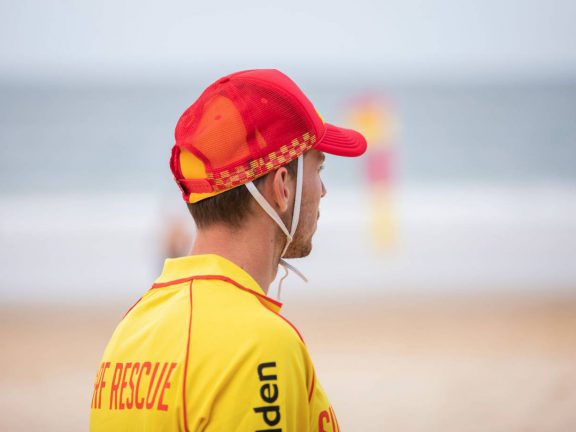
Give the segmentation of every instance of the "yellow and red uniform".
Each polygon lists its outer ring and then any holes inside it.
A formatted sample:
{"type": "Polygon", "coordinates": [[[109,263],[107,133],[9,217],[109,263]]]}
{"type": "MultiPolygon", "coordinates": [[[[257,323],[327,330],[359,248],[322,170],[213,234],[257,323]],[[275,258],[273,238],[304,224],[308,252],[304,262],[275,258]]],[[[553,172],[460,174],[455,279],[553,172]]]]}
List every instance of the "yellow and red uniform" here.
{"type": "Polygon", "coordinates": [[[339,430],[334,412],[316,377],[306,346],[296,328],[279,314],[281,303],[267,297],[254,279],[240,267],[218,255],[200,255],[167,260],[162,273],[153,286],[128,312],[116,329],[105,350],[95,382],[91,408],[90,431],[180,431],[335,432],[339,430]]]}

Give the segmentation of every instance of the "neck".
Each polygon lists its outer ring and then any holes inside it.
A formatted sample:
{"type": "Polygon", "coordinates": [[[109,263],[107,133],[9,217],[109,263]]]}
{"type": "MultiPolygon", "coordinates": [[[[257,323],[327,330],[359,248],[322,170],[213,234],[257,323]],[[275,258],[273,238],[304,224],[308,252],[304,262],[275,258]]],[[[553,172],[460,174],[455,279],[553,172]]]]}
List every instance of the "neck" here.
{"type": "Polygon", "coordinates": [[[269,287],[276,276],[281,252],[283,247],[283,242],[278,240],[278,229],[270,223],[248,225],[238,229],[232,229],[220,225],[198,230],[195,239],[190,255],[209,254],[217,254],[236,264],[253,277],[265,293],[268,293],[269,287]]]}

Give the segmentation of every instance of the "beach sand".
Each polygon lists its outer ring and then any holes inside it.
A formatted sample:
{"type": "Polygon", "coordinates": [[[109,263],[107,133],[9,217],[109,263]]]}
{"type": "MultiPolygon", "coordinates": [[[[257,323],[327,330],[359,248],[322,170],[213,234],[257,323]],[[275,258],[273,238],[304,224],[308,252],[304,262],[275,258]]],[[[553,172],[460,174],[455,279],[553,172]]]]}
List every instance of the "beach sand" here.
{"type": "MultiPolygon", "coordinates": [[[[301,331],[314,361],[318,378],[329,395],[343,431],[413,431],[560,432],[576,430],[576,297],[533,298],[442,296],[431,297],[371,297],[363,299],[287,299],[283,312],[301,331]]],[[[1,307],[0,406],[0,431],[87,431],[93,381],[104,347],[113,329],[130,304],[107,306],[98,305],[42,306],[5,305],[1,307]]]]}

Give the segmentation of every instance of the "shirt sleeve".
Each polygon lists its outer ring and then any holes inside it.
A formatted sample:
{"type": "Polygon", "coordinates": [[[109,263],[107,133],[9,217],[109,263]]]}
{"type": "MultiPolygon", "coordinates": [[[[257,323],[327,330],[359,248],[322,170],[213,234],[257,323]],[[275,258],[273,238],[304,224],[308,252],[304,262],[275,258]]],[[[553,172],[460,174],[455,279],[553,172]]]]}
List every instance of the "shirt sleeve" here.
{"type": "Polygon", "coordinates": [[[310,430],[310,406],[309,401],[314,385],[313,369],[305,346],[297,333],[292,329],[282,325],[281,329],[268,329],[256,337],[247,347],[247,352],[240,353],[228,363],[220,378],[220,382],[215,383],[218,390],[209,411],[209,416],[206,420],[206,431],[216,431],[305,432],[310,430]]]}

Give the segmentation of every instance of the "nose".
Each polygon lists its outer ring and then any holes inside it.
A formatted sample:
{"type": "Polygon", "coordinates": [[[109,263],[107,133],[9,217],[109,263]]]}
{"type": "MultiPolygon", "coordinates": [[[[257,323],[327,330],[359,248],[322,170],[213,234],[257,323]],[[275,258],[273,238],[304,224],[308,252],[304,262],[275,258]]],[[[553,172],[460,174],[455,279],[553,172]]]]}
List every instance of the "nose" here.
{"type": "Polygon", "coordinates": [[[323,198],[327,193],[326,187],[325,186],[323,182],[321,182],[322,188],[322,192],[321,197],[323,198]]]}

